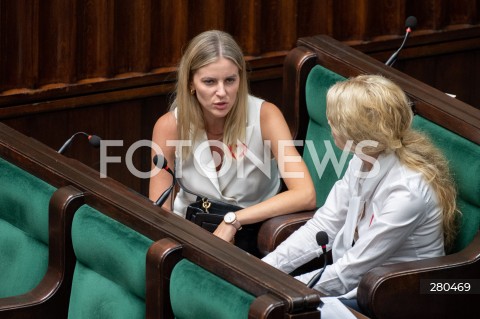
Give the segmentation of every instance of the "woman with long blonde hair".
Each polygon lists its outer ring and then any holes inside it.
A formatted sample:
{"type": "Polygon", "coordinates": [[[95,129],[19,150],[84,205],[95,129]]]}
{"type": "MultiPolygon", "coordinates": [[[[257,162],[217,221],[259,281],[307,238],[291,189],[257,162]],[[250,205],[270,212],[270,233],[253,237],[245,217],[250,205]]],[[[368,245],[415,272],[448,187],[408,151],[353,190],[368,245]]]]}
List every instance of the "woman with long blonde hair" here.
{"type": "MultiPolygon", "coordinates": [[[[314,287],[325,294],[353,300],[349,305],[355,307],[356,289],[362,276],[372,268],[382,265],[445,255],[445,248],[451,244],[455,235],[457,211],[455,187],[449,172],[448,163],[439,150],[422,134],[411,128],[413,114],[408,98],[399,86],[381,75],[361,75],[335,84],[328,90],[326,114],[336,146],[354,154],[344,177],[334,185],[325,203],[316,213],[313,218],[281,244],[276,250],[265,257],[264,261],[286,272],[290,272],[315,257],[319,250],[314,237],[320,231],[327,232],[334,262],[327,267],[314,287]]],[[[307,283],[318,271],[298,276],[298,279],[307,283]]]]}
{"type": "MultiPolygon", "coordinates": [[[[159,118],[154,127],[152,140],[172,167],[175,162],[175,175],[182,186],[175,198],[173,208],[168,199],[162,207],[185,217],[187,206],[198,199],[186,190],[199,195],[242,207],[239,211],[231,214],[214,230],[214,235],[231,242],[242,225],[254,224],[278,215],[314,208],[316,203],[314,186],[306,166],[295,148],[289,128],[280,110],[273,104],[249,94],[246,65],[242,51],[231,35],[222,31],[212,30],[201,33],[191,40],[183,55],[178,68],[175,95],[170,111],[159,118]],[[280,193],[281,177],[288,189],[280,193]],[[284,160],[297,157],[300,161],[284,160]]],[[[149,197],[155,201],[171,182],[171,177],[164,170],[150,178],[149,197]]],[[[152,156],[157,152],[153,147],[152,156]]]]}

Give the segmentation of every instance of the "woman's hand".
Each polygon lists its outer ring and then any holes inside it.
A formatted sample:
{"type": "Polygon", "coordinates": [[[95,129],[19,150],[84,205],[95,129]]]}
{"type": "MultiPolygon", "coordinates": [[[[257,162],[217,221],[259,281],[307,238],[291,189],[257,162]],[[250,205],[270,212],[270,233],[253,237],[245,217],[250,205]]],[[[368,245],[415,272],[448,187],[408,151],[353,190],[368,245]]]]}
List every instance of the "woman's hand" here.
{"type": "Polygon", "coordinates": [[[216,229],[213,234],[218,237],[228,242],[233,243],[234,241],[234,237],[237,231],[235,227],[230,224],[226,224],[223,220],[216,229]]]}

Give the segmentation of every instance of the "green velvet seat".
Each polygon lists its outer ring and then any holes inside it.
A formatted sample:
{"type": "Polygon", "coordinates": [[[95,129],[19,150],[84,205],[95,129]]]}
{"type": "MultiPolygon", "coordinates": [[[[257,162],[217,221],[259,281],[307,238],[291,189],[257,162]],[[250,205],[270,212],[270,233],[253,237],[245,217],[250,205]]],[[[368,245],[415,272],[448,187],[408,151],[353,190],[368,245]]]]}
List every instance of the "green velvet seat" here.
{"type": "Polygon", "coordinates": [[[315,186],[317,202],[318,207],[323,205],[330,190],[336,181],[342,177],[352,156],[346,152],[344,153],[335,146],[326,117],[326,94],[330,86],[345,79],[345,78],[317,64],[311,71],[308,76],[305,89],[306,95],[306,104],[309,117],[304,149],[303,158],[308,168],[315,186]]]}
{"type": "MultiPolygon", "coordinates": [[[[303,157],[312,176],[317,193],[317,205],[321,207],[334,183],[344,174],[347,165],[341,165],[347,162],[352,156],[342,157],[342,153],[334,144],[325,114],[326,110],[326,93],[329,87],[338,81],[344,80],[345,78],[317,64],[309,73],[305,89],[306,93],[306,100],[309,120],[306,138],[306,144],[303,157]],[[314,146],[309,148],[309,143],[314,146]],[[329,156],[334,152],[335,156],[329,156]]],[[[461,226],[452,252],[456,252],[466,247],[473,239],[480,227],[480,146],[416,114],[413,123],[414,128],[427,134],[436,146],[440,148],[449,160],[451,169],[457,184],[458,192],[457,202],[462,212],[461,226]]]]}
{"type": "Polygon", "coordinates": [[[0,158],[0,298],[14,296],[26,293],[39,284],[48,269],[48,251],[49,233],[48,229],[49,201],[56,188],[16,166],[0,158]]]}
{"type": "Polygon", "coordinates": [[[170,280],[170,301],[174,316],[178,319],[195,319],[199,318],[218,319],[239,319],[248,318],[249,309],[255,297],[195,264],[186,259],[183,259],[177,263],[173,269],[170,280]]]}
{"type": "Polygon", "coordinates": [[[87,318],[92,319],[99,318],[126,319],[145,318],[146,310],[145,298],[146,286],[146,258],[147,252],[153,241],[132,229],[105,215],[88,205],[82,205],[75,214],[72,227],[72,242],[77,261],[75,268],[71,291],[68,315],[71,319],[87,318]]]}
{"type": "Polygon", "coordinates": [[[431,139],[443,152],[449,161],[450,167],[457,185],[458,196],[457,197],[457,204],[462,213],[459,232],[457,235],[453,249],[450,253],[457,252],[466,247],[473,239],[480,229],[480,146],[418,115],[414,117],[413,127],[420,131],[425,132],[431,139]]]}

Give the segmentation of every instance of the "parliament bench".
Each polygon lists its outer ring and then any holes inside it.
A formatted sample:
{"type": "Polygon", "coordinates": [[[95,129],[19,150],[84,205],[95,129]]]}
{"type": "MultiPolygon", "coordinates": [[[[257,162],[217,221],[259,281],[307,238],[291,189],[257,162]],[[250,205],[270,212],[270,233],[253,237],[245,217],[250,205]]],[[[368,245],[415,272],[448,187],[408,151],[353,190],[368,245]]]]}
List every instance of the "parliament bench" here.
{"type": "Polygon", "coordinates": [[[71,193],[69,189],[65,187],[57,188],[20,167],[0,157],[0,303],[0,317],[17,318],[25,318],[66,317],[67,304],[72,276],[73,262],[73,253],[69,246],[69,232],[73,214],[81,201],[82,193],[71,193]]]}
{"type": "MultiPolygon", "coordinates": [[[[443,151],[449,161],[458,190],[457,202],[462,214],[459,231],[453,249],[447,252],[447,256],[374,268],[363,277],[358,287],[358,302],[363,311],[373,318],[431,318],[468,317],[476,295],[465,292],[436,294],[421,290],[421,285],[449,280],[464,284],[480,279],[480,162],[480,110],[455,99],[326,36],[300,38],[296,47],[288,53],[284,66],[284,112],[295,137],[305,142],[301,150],[314,182],[317,193],[317,206],[321,207],[334,183],[343,176],[346,165],[340,170],[340,165],[333,165],[333,161],[342,162],[341,151],[335,148],[325,114],[326,104],[326,93],[329,87],[338,81],[361,74],[381,74],[397,83],[407,94],[413,103],[414,116],[413,127],[427,134],[438,148],[443,151]],[[324,154],[334,154],[326,164],[321,162],[324,154]]],[[[276,217],[263,224],[260,230],[259,246],[262,253],[267,254],[292,233],[312,217],[315,211],[276,217]]]]}
{"type": "Polygon", "coordinates": [[[37,285],[46,273],[48,264],[48,256],[49,228],[48,207],[50,199],[54,192],[55,188],[18,167],[0,158],[0,253],[1,257],[0,262],[0,298],[8,297],[25,293],[37,285]],[[30,268],[31,263],[38,266],[34,269],[30,268]]]}
{"type": "Polygon", "coordinates": [[[203,310],[195,307],[199,306],[208,307],[209,313],[254,318],[318,318],[320,300],[317,294],[286,274],[266,266],[261,260],[218,238],[188,221],[154,205],[150,200],[110,178],[102,178],[98,172],[71,158],[65,157],[32,138],[24,135],[0,122],[0,157],[30,173],[40,180],[48,182],[56,191],[51,196],[50,210],[68,210],[68,217],[63,228],[58,228],[55,241],[64,241],[63,250],[58,252],[64,262],[54,271],[63,286],[49,291],[47,297],[38,299],[39,304],[50,305],[49,309],[25,301],[24,297],[31,297],[34,290],[41,286],[42,281],[26,294],[13,296],[3,310],[0,306],[0,317],[19,318],[81,318],[95,315],[91,311],[97,310],[100,317],[109,319],[109,313],[118,317],[123,314],[151,318],[171,318],[175,316],[195,318],[203,310]],[[194,274],[208,280],[211,294],[219,300],[206,300],[197,281],[182,283],[184,273],[194,274]],[[169,247],[173,241],[182,249],[172,249],[180,253],[170,255],[169,247]],[[109,308],[117,297],[127,301],[117,307],[109,308]],[[89,229],[98,229],[93,233],[88,233],[89,229]],[[189,296],[188,290],[197,292],[189,296]],[[128,261],[130,255],[135,257],[128,261]]]}
{"type": "Polygon", "coordinates": [[[151,314],[156,309],[159,298],[156,294],[155,283],[147,274],[148,267],[158,268],[155,262],[162,258],[153,254],[147,263],[147,254],[154,243],[154,241],[87,204],[83,204],[76,212],[72,222],[71,239],[76,261],[74,269],[68,308],[68,318],[120,318],[130,319],[139,318],[162,318],[151,314]],[[149,296],[148,301],[154,305],[147,305],[147,295],[149,296]]]}

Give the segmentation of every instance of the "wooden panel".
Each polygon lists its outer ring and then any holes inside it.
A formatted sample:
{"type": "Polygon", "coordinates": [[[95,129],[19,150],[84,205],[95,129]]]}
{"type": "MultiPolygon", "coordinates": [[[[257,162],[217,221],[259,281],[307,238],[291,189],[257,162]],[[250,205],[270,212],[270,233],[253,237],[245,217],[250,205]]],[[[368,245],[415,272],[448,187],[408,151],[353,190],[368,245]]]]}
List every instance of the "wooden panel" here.
{"type": "MultiPolygon", "coordinates": [[[[74,17],[76,12],[76,1],[51,0],[49,1],[42,1],[39,7],[39,30],[38,35],[39,51],[38,66],[39,76],[38,85],[52,87],[62,87],[69,83],[76,82],[76,20],[70,17],[74,17]]],[[[38,52],[32,52],[33,55],[38,52]]]]}
{"type": "Polygon", "coordinates": [[[369,37],[374,38],[394,37],[398,35],[404,36],[405,32],[405,22],[406,18],[405,9],[405,1],[401,0],[396,0],[394,1],[369,1],[367,10],[365,23],[366,25],[365,32],[369,37]]]}
{"type": "Polygon", "coordinates": [[[245,0],[243,1],[227,1],[226,4],[225,11],[228,17],[225,26],[243,49],[244,55],[251,56],[260,55],[262,52],[261,41],[262,43],[261,34],[261,5],[260,1],[252,0],[245,0]]]}
{"type": "Polygon", "coordinates": [[[136,0],[134,1],[116,1],[114,7],[115,14],[114,35],[114,63],[117,74],[136,72],[144,73],[150,70],[150,55],[151,33],[150,25],[151,21],[151,6],[150,0],[136,0]]]}
{"type": "Polygon", "coordinates": [[[413,15],[417,17],[419,23],[418,28],[419,30],[423,29],[428,30],[437,30],[441,29],[445,27],[445,19],[446,7],[443,2],[448,2],[450,1],[438,0],[427,0],[423,1],[407,1],[406,8],[409,15],[413,15]]]}
{"type": "Polygon", "coordinates": [[[302,5],[298,5],[297,13],[300,18],[297,19],[297,28],[298,32],[297,37],[302,37],[317,34],[333,34],[333,21],[335,20],[333,12],[333,4],[335,0],[327,0],[323,1],[311,0],[302,0],[302,5]]]}
{"type": "Polygon", "coordinates": [[[471,25],[477,23],[479,17],[480,11],[480,2],[476,1],[464,0],[457,0],[455,1],[446,1],[446,11],[450,13],[447,16],[447,25],[451,26],[460,25],[471,25]]]}
{"type": "MultiPolygon", "coordinates": [[[[214,0],[141,0],[135,1],[89,0],[81,1],[41,0],[24,0],[14,1],[0,0],[0,90],[5,96],[22,92],[41,95],[46,91],[58,87],[71,91],[75,85],[148,74],[152,72],[162,72],[176,66],[187,41],[200,32],[212,28],[224,30],[231,33],[238,41],[247,55],[259,59],[285,52],[293,47],[299,37],[326,34],[349,44],[357,44],[381,40],[387,38],[400,38],[404,33],[404,24],[407,16],[414,15],[418,17],[418,34],[479,25],[479,0],[462,0],[456,1],[434,0],[421,1],[409,0],[376,1],[372,0],[327,0],[323,1],[305,0],[254,0],[236,1],[214,0]]],[[[0,97],[0,104],[7,104],[18,99],[0,97]]]]}
{"type": "Polygon", "coordinates": [[[154,0],[152,3],[152,14],[151,12],[152,27],[151,42],[152,40],[151,53],[151,60],[153,69],[159,68],[163,66],[175,66],[180,58],[184,47],[188,40],[188,0],[154,0]]]}
{"type": "Polygon", "coordinates": [[[266,0],[261,2],[261,30],[262,42],[261,46],[263,52],[289,50],[294,46],[297,39],[296,19],[297,15],[297,9],[293,0],[266,0]]]}
{"type": "Polygon", "coordinates": [[[204,0],[200,1],[196,0],[191,0],[187,3],[189,4],[189,8],[187,25],[190,38],[203,31],[211,29],[215,29],[224,30],[225,23],[226,17],[224,13],[225,11],[225,0],[204,0]]]}
{"type": "Polygon", "coordinates": [[[78,21],[77,43],[78,47],[77,69],[79,82],[83,79],[90,79],[107,78],[113,76],[113,37],[109,36],[114,33],[113,0],[86,0],[78,2],[77,12],[76,17],[78,21]]]}
{"type": "Polygon", "coordinates": [[[464,101],[473,101],[472,105],[480,108],[480,102],[478,94],[471,90],[466,83],[478,83],[479,78],[477,70],[479,66],[478,62],[480,57],[480,52],[466,52],[453,55],[444,55],[434,59],[428,57],[426,58],[409,59],[407,63],[402,63],[398,65],[399,69],[415,78],[427,83],[444,92],[456,95],[457,99],[464,101]]]}
{"type": "Polygon", "coordinates": [[[334,20],[332,37],[341,41],[352,41],[359,42],[366,38],[366,22],[367,4],[368,0],[344,0],[340,1],[334,1],[333,10],[334,20]]]}
{"type": "Polygon", "coordinates": [[[39,0],[20,0],[18,1],[0,1],[0,92],[5,91],[14,90],[10,93],[21,92],[24,87],[32,87],[36,86],[38,77],[38,56],[35,54],[39,51],[38,44],[38,12],[39,0]]]}
{"type": "MultiPolygon", "coordinates": [[[[480,53],[480,27],[464,28],[442,32],[432,32],[425,34],[414,32],[399,56],[399,58],[393,67],[444,92],[455,94],[457,98],[480,109],[480,91],[475,88],[479,77],[477,70],[480,53]]],[[[352,46],[383,62],[400,46],[401,39],[352,46]]]]}

